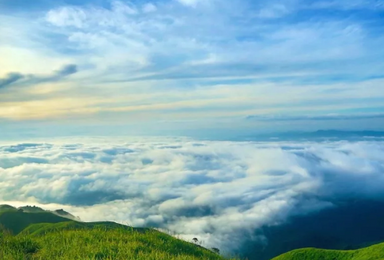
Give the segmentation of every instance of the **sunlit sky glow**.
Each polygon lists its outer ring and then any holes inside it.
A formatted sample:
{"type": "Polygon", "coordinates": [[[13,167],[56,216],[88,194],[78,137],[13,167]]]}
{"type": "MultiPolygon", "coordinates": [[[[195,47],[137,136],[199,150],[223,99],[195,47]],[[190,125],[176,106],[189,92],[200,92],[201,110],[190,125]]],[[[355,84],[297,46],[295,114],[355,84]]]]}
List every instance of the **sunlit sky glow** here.
{"type": "Polygon", "coordinates": [[[255,1],[247,0],[159,0],[151,1],[63,0],[58,1],[38,0],[0,0],[0,114],[3,137],[80,134],[187,135],[193,133],[200,136],[209,135],[220,129],[220,134],[247,134],[256,132],[323,129],[384,130],[384,1],[380,0],[306,0],[255,1]]]}

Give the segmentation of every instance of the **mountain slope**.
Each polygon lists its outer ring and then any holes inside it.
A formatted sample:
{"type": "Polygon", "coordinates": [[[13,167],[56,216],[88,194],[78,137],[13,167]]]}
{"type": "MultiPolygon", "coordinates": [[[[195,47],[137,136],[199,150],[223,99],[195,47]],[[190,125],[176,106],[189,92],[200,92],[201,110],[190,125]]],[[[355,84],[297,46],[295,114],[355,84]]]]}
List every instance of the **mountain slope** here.
{"type": "Polygon", "coordinates": [[[0,253],[0,259],[9,260],[27,259],[32,260],[53,260],[57,259],[68,260],[100,259],[133,260],[174,260],[178,259],[183,260],[221,260],[225,259],[218,254],[198,245],[177,239],[171,236],[149,228],[134,228],[111,222],[99,222],[89,223],[74,221],[58,216],[54,213],[34,208],[28,212],[22,212],[22,210],[6,206],[0,213],[0,253]]]}
{"type": "Polygon", "coordinates": [[[21,232],[20,235],[26,235],[39,236],[44,235],[48,233],[69,230],[79,230],[94,229],[96,228],[106,230],[118,229],[122,229],[141,232],[152,230],[147,228],[134,228],[113,222],[92,222],[88,223],[84,222],[68,221],[67,222],[51,223],[42,223],[34,224],[30,225],[21,232]]]}
{"type": "Polygon", "coordinates": [[[0,205],[0,213],[6,211],[17,211],[17,208],[14,207],[9,205],[0,205]]]}
{"type": "Polygon", "coordinates": [[[68,220],[67,218],[61,217],[52,213],[48,212],[29,213],[25,212],[17,211],[5,211],[0,213],[0,224],[6,229],[15,235],[19,233],[27,227],[32,224],[39,223],[52,223],[67,222],[68,220]]]}
{"type": "Polygon", "coordinates": [[[347,251],[339,250],[329,250],[310,248],[300,249],[294,250],[279,256],[272,260],[384,260],[384,243],[379,244],[375,245],[365,248],[354,250],[345,250],[347,251]]]}
{"type": "Polygon", "coordinates": [[[42,224],[40,228],[47,227],[47,225],[56,226],[56,228],[46,229],[46,233],[39,232],[27,235],[23,232],[16,236],[0,236],[0,258],[12,260],[15,259],[29,259],[50,260],[54,259],[73,260],[93,259],[150,260],[174,260],[178,259],[183,260],[196,260],[200,259],[215,260],[223,260],[224,258],[209,250],[191,243],[186,242],[155,230],[147,229],[140,230],[131,228],[114,227],[108,226],[112,223],[98,223],[93,226],[77,228],[71,221],[66,223],[50,224],[42,224]],[[71,228],[65,227],[65,224],[72,226],[71,228]]]}

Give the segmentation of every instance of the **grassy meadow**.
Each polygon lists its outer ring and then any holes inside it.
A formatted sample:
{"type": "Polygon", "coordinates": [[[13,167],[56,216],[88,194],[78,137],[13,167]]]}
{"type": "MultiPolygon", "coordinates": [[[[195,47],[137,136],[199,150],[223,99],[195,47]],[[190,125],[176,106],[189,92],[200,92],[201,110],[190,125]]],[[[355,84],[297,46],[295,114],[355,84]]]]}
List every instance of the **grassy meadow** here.
{"type": "Polygon", "coordinates": [[[144,260],[158,259],[163,260],[194,260],[203,259],[220,260],[224,258],[218,254],[201,246],[178,239],[153,229],[145,228],[134,228],[111,222],[103,222],[87,223],[70,220],[52,213],[35,210],[34,212],[24,212],[11,207],[1,207],[0,212],[0,260],[50,260],[54,259],[71,260],[99,260],[104,259],[109,260],[116,259],[127,260],[131,259],[144,260]]]}
{"type": "MultiPolygon", "coordinates": [[[[118,224],[113,222],[96,222],[90,223],[75,221],[59,215],[55,212],[46,211],[34,208],[28,208],[24,210],[14,208],[10,206],[0,206],[0,260],[7,260],[114,260],[223,260],[228,259],[211,250],[196,244],[184,241],[156,230],[148,228],[135,228],[118,224]]],[[[345,251],[339,250],[330,250],[307,248],[290,251],[273,259],[274,260],[384,260],[384,242],[362,249],[345,251]]],[[[60,212],[66,216],[70,213],[60,212]]]]}

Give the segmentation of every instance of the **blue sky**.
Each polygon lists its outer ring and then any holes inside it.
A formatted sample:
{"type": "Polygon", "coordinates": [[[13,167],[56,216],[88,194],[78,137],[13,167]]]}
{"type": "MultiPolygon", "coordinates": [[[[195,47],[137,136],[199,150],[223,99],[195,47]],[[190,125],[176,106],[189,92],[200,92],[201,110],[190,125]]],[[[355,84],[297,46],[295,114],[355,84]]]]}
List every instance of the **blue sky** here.
{"type": "Polygon", "coordinates": [[[0,121],[3,137],[74,135],[164,135],[240,135],[258,132],[325,129],[384,130],[384,0],[320,1],[288,0],[273,1],[221,0],[113,1],[101,0],[88,1],[74,0],[50,1],[0,0],[0,84],[0,121]]]}

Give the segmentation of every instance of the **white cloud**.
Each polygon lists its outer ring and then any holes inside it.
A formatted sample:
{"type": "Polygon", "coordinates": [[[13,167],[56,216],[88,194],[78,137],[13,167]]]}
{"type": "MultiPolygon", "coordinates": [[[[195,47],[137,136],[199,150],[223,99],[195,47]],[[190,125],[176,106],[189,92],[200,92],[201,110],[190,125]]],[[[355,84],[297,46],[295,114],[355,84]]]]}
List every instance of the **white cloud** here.
{"type": "Polygon", "coordinates": [[[116,1],[112,1],[111,5],[114,12],[117,13],[124,15],[133,15],[138,13],[138,12],[135,5],[134,5],[129,2],[116,1]]]}
{"type": "Polygon", "coordinates": [[[85,22],[87,18],[87,14],[81,8],[73,7],[63,7],[56,10],[52,10],[48,12],[46,18],[48,22],[52,23],[52,24],[60,27],[69,26],[73,26],[78,28],[82,28],[85,26],[85,22]]]}
{"type": "Polygon", "coordinates": [[[192,7],[196,7],[196,6],[203,1],[199,0],[176,0],[180,3],[184,5],[192,7]]]}
{"type": "Polygon", "coordinates": [[[156,5],[155,5],[152,3],[146,3],[142,8],[143,12],[148,13],[155,12],[157,9],[156,5]]]}
{"type": "Polygon", "coordinates": [[[291,12],[292,11],[288,9],[286,5],[279,3],[281,4],[274,4],[272,5],[261,9],[258,14],[260,18],[269,18],[273,19],[274,18],[278,18],[283,16],[291,12]]]}
{"type": "Polygon", "coordinates": [[[273,143],[197,141],[189,139],[171,139],[143,140],[123,139],[119,140],[101,139],[51,141],[52,145],[46,144],[1,145],[0,150],[0,201],[25,203],[64,208],[86,221],[109,220],[136,226],[150,225],[175,232],[185,238],[198,237],[205,241],[207,246],[219,246],[233,251],[245,240],[253,239],[263,241],[263,237],[254,237],[253,231],[264,225],[280,223],[293,214],[301,214],[332,206],[334,201],[355,197],[384,199],[384,159],[384,152],[381,142],[326,142],[322,143],[300,142],[273,143]]]}

